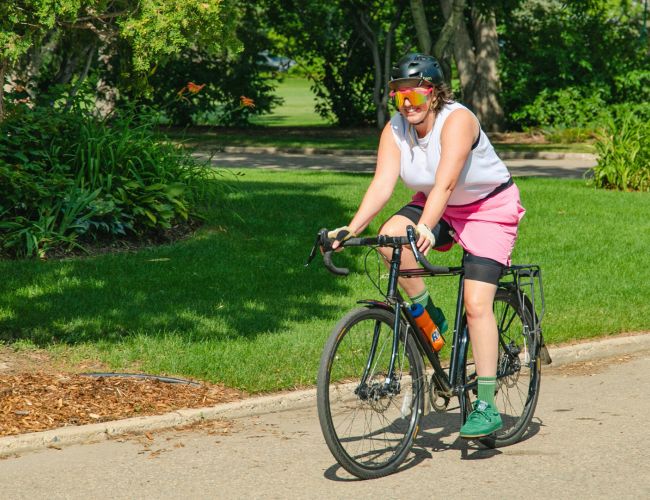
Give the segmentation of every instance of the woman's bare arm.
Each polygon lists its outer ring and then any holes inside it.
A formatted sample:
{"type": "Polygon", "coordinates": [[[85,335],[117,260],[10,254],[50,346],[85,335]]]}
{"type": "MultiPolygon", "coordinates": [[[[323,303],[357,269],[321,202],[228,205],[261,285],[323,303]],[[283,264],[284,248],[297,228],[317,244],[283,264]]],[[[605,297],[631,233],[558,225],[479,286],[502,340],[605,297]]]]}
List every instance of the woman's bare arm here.
{"type": "Polygon", "coordinates": [[[400,174],[400,151],[395,141],[390,122],[385,127],[380,138],[375,175],[365,195],[358,211],[349,225],[357,234],[361,233],[383,208],[390,199],[400,174]]]}

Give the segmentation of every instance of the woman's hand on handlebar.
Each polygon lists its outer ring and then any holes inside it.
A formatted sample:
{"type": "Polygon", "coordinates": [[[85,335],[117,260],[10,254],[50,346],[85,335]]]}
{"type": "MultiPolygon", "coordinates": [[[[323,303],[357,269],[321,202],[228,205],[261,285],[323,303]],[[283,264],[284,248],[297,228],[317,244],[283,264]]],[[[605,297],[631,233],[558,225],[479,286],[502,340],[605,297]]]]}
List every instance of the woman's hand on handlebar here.
{"type": "MultiPolygon", "coordinates": [[[[328,232],[327,237],[331,239],[335,239],[332,245],[332,249],[336,252],[342,251],[343,249],[339,244],[349,239],[356,237],[356,233],[348,226],[344,226],[328,232]]],[[[322,247],[321,249],[321,253],[324,253],[322,247]]]]}
{"type": "Polygon", "coordinates": [[[428,226],[420,222],[415,229],[415,233],[419,236],[417,243],[418,250],[426,256],[430,250],[434,247],[435,243],[435,238],[428,226]]]}

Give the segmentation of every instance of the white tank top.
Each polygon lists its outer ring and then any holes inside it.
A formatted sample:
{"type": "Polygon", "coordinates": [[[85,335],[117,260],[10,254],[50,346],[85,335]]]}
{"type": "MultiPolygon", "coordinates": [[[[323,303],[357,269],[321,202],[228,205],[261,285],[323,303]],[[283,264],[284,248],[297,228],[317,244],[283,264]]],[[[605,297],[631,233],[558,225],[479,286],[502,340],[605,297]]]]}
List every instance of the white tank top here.
{"type": "MultiPolygon", "coordinates": [[[[436,117],[433,128],[426,137],[418,139],[414,126],[410,127],[406,119],[399,113],[391,118],[391,128],[396,142],[401,151],[401,159],[400,176],[403,182],[409,189],[420,192],[428,197],[435,184],[435,178],[441,155],[440,135],[445,121],[452,112],[458,109],[469,109],[459,103],[445,104],[436,117]],[[413,140],[412,148],[409,131],[413,140]]],[[[480,129],[478,145],[470,153],[448,202],[450,206],[466,205],[484,198],[500,185],[508,181],[510,175],[505,165],[496,154],[493,147],[484,132],[480,129]]]]}

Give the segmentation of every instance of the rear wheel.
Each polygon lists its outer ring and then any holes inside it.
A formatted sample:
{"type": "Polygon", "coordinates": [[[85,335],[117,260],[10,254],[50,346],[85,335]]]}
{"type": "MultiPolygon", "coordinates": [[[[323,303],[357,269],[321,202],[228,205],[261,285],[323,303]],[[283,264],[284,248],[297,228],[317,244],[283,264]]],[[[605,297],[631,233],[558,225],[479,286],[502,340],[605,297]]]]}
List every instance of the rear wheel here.
{"type": "MultiPolygon", "coordinates": [[[[539,356],[539,338],[533,330],[533,313],[529,301],[523,297],[524,305],[522,309],[516,292],[500,289],[496,293],[493,307],[499,334],[499,349],[497,369],[497,379],[495,389],[495,402],[504,426],[496,433],[478,440],[484,445],[493,448],[511,445],[519,441],[526,431],[534,414],[539,394],[541,371],[539,356]]],[[[475,375],[472,365],[467,378],[468,382],[474,381],[475,375]]],[[[476,399],[475,391],[468,391],[472,401],[476,399]]]]}
{"type": "Polygon", "coordinates": [[[319,366],[317,391],[318,413],[324,437],[332,453],[341,466],[355,476],[365,479],[381,477],[392,473],[407,457],[417,433],[423,407],[425,382],[422,360],[409,328],[403,323],[393,377],[388,374],[393,341],[394,315],[391,311],[378,307],[362,307],[349,313],[336,325],[325,346],[319,366]],[[373,340],[376,346],[374,356],[370,356],[373,340]],[[361,383],[367,367],[369,372],[365,383],[361,383]]]}

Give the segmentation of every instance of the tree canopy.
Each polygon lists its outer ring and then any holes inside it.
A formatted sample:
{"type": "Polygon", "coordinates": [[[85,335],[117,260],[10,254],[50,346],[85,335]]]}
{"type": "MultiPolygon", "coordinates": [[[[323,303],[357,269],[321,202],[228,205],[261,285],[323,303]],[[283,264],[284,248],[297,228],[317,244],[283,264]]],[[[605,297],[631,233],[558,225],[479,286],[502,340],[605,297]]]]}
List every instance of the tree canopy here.
{"type": "MultiPolygon", "coordinates": [[[[67,33],[71,30],[89,32],[97,45],[110,43],[121,45],[126,56],[122,59],[121,76],[135,81],[142,80],[162,57],[178,53],[192,44],[200,45],[210,50],[217,50],[224,46],[239,50],[241,45],[235,37],[234,27],[236,19],[231,6],[222,0],[167,0],[163,2],[151,0],[21,0],[0,3],[0,80],[4,82],[4,76],[10,64],[40,42],[46,33],[55,27],[67,33]]],[[[4,97],[0,88],[0,98],[4,97]]],[[[3,114],[0,107],[0,120],[3,114]]]]}

